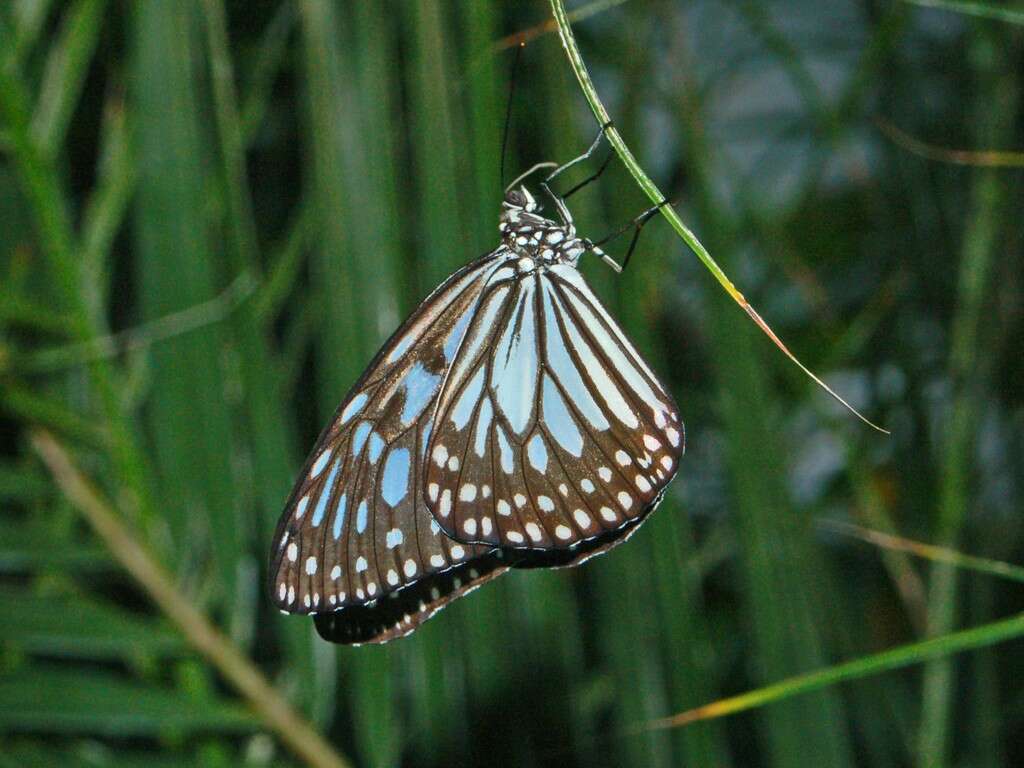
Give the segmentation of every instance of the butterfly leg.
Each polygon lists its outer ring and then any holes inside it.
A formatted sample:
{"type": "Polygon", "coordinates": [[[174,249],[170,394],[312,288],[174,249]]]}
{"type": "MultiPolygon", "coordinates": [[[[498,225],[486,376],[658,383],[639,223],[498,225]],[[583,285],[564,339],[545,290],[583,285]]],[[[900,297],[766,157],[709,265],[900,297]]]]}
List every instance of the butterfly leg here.
{"type": "Polygon", "coordinates": [[[590,158],[596,150],[607,131],[614,123],[609,121],[602,126],[594,140],[584,153],[556,168],[540,183],[541,187],[553,201],[564,225],[575,233],[572,217],[564,201],[569,196],[596,179],[602,174],[609,163],[613,153],[610,153],[597,172],[575,186],[562,196],[557,194],[550,188],[550,182],[564,171],[590,158]]]}
{"type": "Polygon", "coordinates": [[[585,152],[560,166],[554,170],[545,178],[543,183],[547,184],[563,172],[583,161],[588,160],[600,144],[608,129],[613,125],[611,120],[601,126],[597,135],[589,147],[585,152]]]}
{"type": "Polygon", "coordinates": [[[575,185],[567,191],[560,195],[563,200],[567,199],[581,189],[599,178],[608,166],[615,155],[614,150],[611,150],[597,171],[575,185]]]}
{"type": "Polygon", "coordinates": [[[622,227],[597,241],[590,243],[590,250],[601,257],[605,262],[610,264],[616,272],[624,271],[635,249],[641,231],[645,224],[664,206],[669,204],[669,200],[662,200],[661,202],[649,208],[622,227]],[[624,260],[621,266],[616,263],[600,249],[600,246],[622,235],[631,228],[635,230],[624,260]]]}

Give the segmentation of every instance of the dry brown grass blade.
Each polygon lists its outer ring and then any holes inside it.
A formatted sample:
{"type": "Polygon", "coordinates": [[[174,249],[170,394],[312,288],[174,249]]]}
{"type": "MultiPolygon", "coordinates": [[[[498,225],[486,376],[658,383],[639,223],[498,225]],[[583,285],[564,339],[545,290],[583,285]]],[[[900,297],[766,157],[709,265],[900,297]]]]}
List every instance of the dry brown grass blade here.
{"type": "Polygon", "coordinates": [[[319,768],[347,768],[350,764],[301,717],[244,654],[180,593],[170,575],[159,565],[142,544],[122,522],[111,506],[76,467],[66,449],[49,433],[37,429],[31,436],[32,445],[48,468],[59,488],[86,519],[115,557],[173,623],[178,626],[187,639],[223,676],[250,705],[264,722],[296,756],[319,768]]]}
{"type": "Polygon", "coordinates": [[[879,117],[874,120],[880,131],[898,146],[913,154],[927,159],[949,164],[977,167],[1002,168],[1024,168],[1024,152],[989,150],[971,150],[951,149],[929,144],[902,130],[886,119],[879,117]]]}

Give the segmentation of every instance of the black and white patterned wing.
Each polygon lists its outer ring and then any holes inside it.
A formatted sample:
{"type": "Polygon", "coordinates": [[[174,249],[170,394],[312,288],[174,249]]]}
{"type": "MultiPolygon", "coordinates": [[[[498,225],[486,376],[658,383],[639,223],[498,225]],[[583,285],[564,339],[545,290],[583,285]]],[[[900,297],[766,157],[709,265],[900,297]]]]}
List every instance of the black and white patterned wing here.
{"type": "Polygon", "coordinates": [[[308,460],[284,510],[274,538],[269,581],[272,597],[281,610],[293,613],[337,612],[330,621],[320,620],[341,637],[348,633],[362,641],[381,641],[398,633],[391,618],[400,605],[397,623],[402,624],[408,605],[428,605],[442,600],[441,590],[460,592],[466,584],[504,570],[485,555],[491,547],[467,545],[445,536],[423,502],[422,456],[429,440],[435,403],[446,374],[480,310],[480,298],[490,276],[509,255],[501,248],[455,273],[427,298],[385,345],[344,400],[308,460]],[[413,588],[401,601],[383,596],[413,588]],[[468,576],[470,566],[478,573],[478,579],[468,576]],[[453,577],[434,578],[447,570],[453,577]],[[453,573],[465,564],[464,576],[453,573]]]}
{"type": "Polygon", "coordinates": [[[654,507],[677,468],[683,449],[683,428],[672,399],[572,265],[558,264],[507,281],[499,327],[491,333],[494,343],[460,356],[440,394],[425,468],[428,505],[445,533],[462,542],[529,549],[570,549],[621,530],[624,535],[654,507]]]}

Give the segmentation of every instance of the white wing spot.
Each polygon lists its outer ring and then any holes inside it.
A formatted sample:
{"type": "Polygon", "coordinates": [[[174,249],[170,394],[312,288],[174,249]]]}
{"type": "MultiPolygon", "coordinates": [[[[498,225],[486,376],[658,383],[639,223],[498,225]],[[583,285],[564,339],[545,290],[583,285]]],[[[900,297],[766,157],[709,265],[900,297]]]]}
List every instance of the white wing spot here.
{"type": "Polygon", "coordinates": [[[368,564],[366,558],[360,555],[356,562],[356,571],[359,573],[366,571],[368,568],[368,564]]]}
{"type": "Polygon", "coordinates": [[[439,444],[433,449],[432,456],[439,467],[443,467],[448,458],[448,452],[445,446],[439,444]]]}
{"type": "Polygon", "coordinates": [[[524,542],[524,537],[517,531],[507,531],[506,534],[506,538],[510,541],[514,543],[519,544],[524,542]]]}
{"type": "Polygon", "coordinates": [[[556,536],[563,540],[567,540],[572,538],[572,532],[570,528],[561,524],[556,527],[555,532],[556,536]]]}
{"type": "Polygon", "coordinates": [[[437,483],[430,483],[428,487],[428,496],[432,502],[436,502],[439,494],[439,487],[437,483]]]}
{"type": "Polygon", "coordinates": [[[514,497],[514,501],[517,507],[522,507],[527,503],[527,498],[523,494],[517,493],[514,497]]]}
{"type": "Polygon", "coordinates": [[[606,506],[601,506],[600,512],[604,520],[610,523],[616,522],[617,516],[615,512],[610,508],[606,506]]]}
{"type": "Polygon", "coordinates": [[[660,463],[666,470],[671,471],[673,464],[672,458],[668,455],[664,455],[661,459],[660,463]]]}
{"type": "Polygon", "coordinates": [[[365,598],[365,594],[362,588],[361,587],[356,589],[356,595],[359,600],[364,600],[365,598]]]}
{"type": "Polygon", "coordinates": [[[496,508],[499,515],[505,516],[509,516],[511,513],[511,508],[508,502],[504,499],[500,499],[497,503],[496,508]]]}
{"type": "Polygon", "coordinates": [[[338,580],[341,575],[341,570],[340,565],[335,565],[332,569],[330,573],[330,578],[333,580],[338,580]]]}
{"type": "Polygon", "coordinates": [[[595,486],[589,478],[584,478],[580,484],[582,490],[586,493],[590,494],[595,491],[595,486]]]}
{"type": "Polygon", "coordinates": [[[404,534],[399,528],[391,528],[386,535],[386,545],[388,549],[393,549],[403,543],[404,539],[404,534]]]}
{"type": "Polygon", "coordinates": [[[411,578],[415,575],[418,569],[417,563],[411,558],[405,561],[403,570],[406,577],[411,578]]]}
{"type": "Polygon", "coordinates": [[[439,514],[443,517],[447,517],[451,510],[451,498],[452,494],[450,489],[445,489],[441,496],[441,498],[438,510],[439,514]]]}
{"type": "Polygon", "coordinates": [[[368,583],[366,588],[367,594],[371,597],[375,595],[377,591],[377,583],[373,582],[368,583]]]}
{"type": "Polygon", "coordinates": [[[302,518],[307,508],[309,501],[309,495],[307,494],[301,498],[296,507],[295,518],[300,519],[302,518]]]}
{"type": "Polygon", "coordinates": [[[304,601],[304,606],[307,608],[311,607],[311,598],[309,594],[308,593],[304,595],[303,603],[304,601]]]}
{"type": "Polygon", "coordinates": [[[561,483],[558,488],[559,492],[564,496],[568,496],[568,488],[565,483],[561,483]]]}
{"type": "Polygon", "coordinates": [[[451,547],[450,552],[452,558],[457,560],[461,560],[465,556],[465,552],[464,548],[460,545],[456,544],[451,547]]]}
{"type": "Polygon", "coordinates": [[[437,536],[440,532],[440,527],[436,520],[431,519],[430,524],[431,531],[433,535],[437,536]]]}
{"type": "Polygon", "coordinates": [[[476,534],[477,528],[477,522],[475,518],[467,518],[463,524],[463,528],[466,534],[472,536],[476,534]]]}
{"type": "Polygon", "coordinates": [[[283,581],[279,586],[278,594],[279,596],[279,600],[283,601],[285,599],[287,592],[287,587],[283,581]]]}
{"type": "Polygon", "coordinates": [[[602,481],[606,483],[610,482],[612,477],[611,471],[607,466],[603,466],[598,469],[598,474],[602,481]]]}
{"type": "Polygon", "coordinates": [[[466,483],[460,488],[459,499],[462,501],[471,502],[475,500],[477,493],[477,489],[475,485],[471,483],[466,483]]]}
{"type": "Polygon", "coordinates": [[[455,456],[451,456],[448,460],[448,469],[453,472],[458,471],[460,463],[458,458],[455,456]]]}
{"type": "Polygon", "coordinates": [[[592,522],[590,517],[583,509],[576,509],[573,514],[574,518],[579,526],[584,529],[589,528],[592,522]]]}
{"type": "Polygon", "coordinates": [[[294,603],[295,597],[295,590],[294,586],[289,586],[288,590],[287,599],[288,604],[294,603]]]}
{"type": "Polygon", "coordinates": [[[481,489],[482,498],[486,499],[490,497],[492,492],[491,488],[488,484],[484,484],[481,489]]]}
{"type": "Polygon", "coordinates": [[[332,594],[330,595],[329,596],[329,601],[332,606],[337,604],[337,599],[336,595],[332,594]]]}
{"type": "Polygon", "coordinates": [[[555,508],[554,501],[544,494],[537,497],[537,503],[540,509],[546,512],[552,512],[555,508]]]}
{"type": "Polygon", "coordinates": [[[432,587],[430,593],[431,599],[435,601],[439,599],[440,595],[440,592],[437,587],[432,587]]]}
{"type": "Polygon", "coordinates": [[[643,440],[645,447],[650,450],[654,451],[661,447],[661,442],[651,435],[645,433],[643,440]]]}
{"type": "Polygon", "coordinates": [[[320,598],[319,593],[314,593],[313,596],[313,603],[314,607],[318,606],[320,601],[320,598]]]}
{"type": "Polygon", "coordinates": [[[642,474],[637,474],[635,480],[636,485],[642,492],[646,493],[650,491],[651,486],[647,479],[642,474]]]}
{"type": "Polygon", "coordinates": [[[393,569],[389,569],[386,576],[388,583],[393,586],[398,585],[400,581],[397,571],[393,569]]]}
{"type": "Polygon", "coordinates": [[[481,527],[483,536],[487,536],[491,535],[493,523],[491,517],[483,517],[481,520],[481,527]]]}
{"type": "Polygon", "coordinates": [[[305,568],[306,573],[311,576],[316,574],[318,565],[316,557],[311,556],[307,559],[306,563],[305,568]]]}
{"type": "Polygon", "coordinates": [[[632,463],[632,459],[624,450],[620,449],[615,454],[616,461],[622,466],[626,466],[632,463]]]}
{"type": "Polygon", "coordinates": [[[624,510],[628,510],[632,506],[633,500],[631,496],[624,491],[620,491],[617,497],[620,504],[624,510]]]}
{"type": "Polygon", "coordinates": [[[287,549],[287,555],[288,559],[292,562],[296,562],[298,554],[298,548],[295,542],[291,542],[287,549]]]}
{"type": "Polygon", "coordinates": [[[442,568],[446,563],[445,558],[441,555],[436,554],[431,556],[430,561],[431,566],[437,568],[442,568]]]}
{"type": "Polygon", "coordinates": [[[672,427],[668,427],[665,431],[666,436],[673,447],[678,447],[680,438],[679,433],[676,429],[672,427]]]}
{"type": "Polygon", "coordinates": [[[531,522],[526,524],[525,529],[527,533],[533,541],[537,542],[542,539],[543,535],[539,527],[536,523],[531,522]]]}

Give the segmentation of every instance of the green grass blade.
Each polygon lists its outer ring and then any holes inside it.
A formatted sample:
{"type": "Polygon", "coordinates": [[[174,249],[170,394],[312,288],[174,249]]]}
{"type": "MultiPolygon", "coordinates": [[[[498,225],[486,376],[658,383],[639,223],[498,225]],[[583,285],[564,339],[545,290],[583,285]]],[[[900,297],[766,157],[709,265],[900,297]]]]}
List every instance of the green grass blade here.
{"type": "Polygon", "coordinates": [[[25,57],[37,40],[44,27],[53,5],[53,0],[14,0],[10,5],[9,11],[14,27],[14,41],[11,49],[13,60],[20,63],[25,57]]]}
{"type": "MultiPolygon", "coordinates": [[[[416,171],[419,230],[415,235],[419,248],[421,283],[417,288],[420,294],[426,294],[477,252],[467,246],[465,222],[460,193],[464,192],[456,155],[457,137],[466,134],[462,122],[456,120],[455,106],[452,102],[453,62],[449,55],[452,46],[447,37],[443,5],[436,0],[415,0],[404,7],[411,35],[411,64],[407,72],[413,120],[410,124],[414,166],[416,171]]],[[[482,251],[492,246],[488,244],[477,248],[482,251]]]]}
{"type": "MultiPolygon", "coordinates": [[[[937,541],[944,546],[956,546],[974,503],[971,478],[976,435],[981,416],[982,398],[989,374],[987,343],[993,338],[986,331],[989,299],[1010,197],[1005,179],[994,169],[978,170],[973,180],[970,212],[961,248],[957,308],[953,321],[949,365],[950,379],[956,387],[943,448],[938,495],[937,541]]],[[[1006,51],[1009,37],[1000,29],[978,29],[972,42],[977,66],[974,74],[980,85],[974,105],[979,143],[998,146],[1010,140],[1016,118],[1018,78],[1001,51],[1006,51]]],[[[949,746],[952,709],[958,697],[952,664],[941,660],[926,668],[919,750],[919,765],[930,766],[945,763],[949,746]]],[[[945,634],[955,625],[957,613],[956,569],[942,564],[933,567],[928,610],[928,633],[934,635],[945,634]]]]}
{"type": "Polygon", "coordinates": [[[124,222],[135,187],[136,169],[129,138],[130,129],[120,96],[110,100],[104,113],[97,183],[85,204],[81,228],[83,299],[96,327],[105,329],[107,325],[106,308],[110,293],[110,280],[113,272],[111,254],[114,242],[124,222]]]}
{"type": "Polygon", "coordinates": [[[31,127],[33,137],[43,153],[53,155],[63,142],[68,126],[84,85],[102,27],[101,22],[107,6],[107,0],[77,0],[65,13],[62,32],[52,46],[31,127]]]}
{"type": "Polygon", "coordinates": [[[718,701],[641,726],[638,730],[680,727],[704,719],[722,717],[757,708],[794,697],[865,677],[955,655],[964,652],[994,645],[1024,636],[1024,613],[978,627],[907,645],[818,671],[795,677],[736,696],[718,701]]]}
{"type": "MultiPolygon", "coordinates": [[[[388,202],[386,175],[380,175],[379,166],[368,168],[362,122],[351,117],[360,113],[361,99],[380,98],[378,89],[360,92],[359,77],[386,77],[377,66],[361,66],[360,51],[352,26],[344,27],[334,6],[311,1],[300,4],[307,114],[305,129],[311,186],[308,200],[313,207],[316,247],[311,257],[312,301],[319,310],[315,322],[317,353],[318,419],[327,420],[398,319],[393,276],[398,272],[397,254],[389,237],[394,225],[369,231],[394,209],[388,202]]],[[[394,700],[378,698],[378,682],[391,679],[392,656],[380,653],[375,670],[354,672],[355,684],[348,687],[347,704],[354,710],[378,712],[371,727],[356,733],[356,748],[371,765],[387,765],[395,761],[399,724],[394,700]]],[[[372,17],[368,23],[387,24],[390,17],[375,6],[362,11],[372,17]]],[[[348,674],[350,658],[341,657],[342,674],[348,674]]]]}
{"type": "MultiPolygon", "coordinates": [[[[203,165],[205,143],[199,128],[205,123],[197,101],[193,66],[201,58],[193,31],[196,19],[187,4],[142,4],[135,15],[134,107],[139,173],[135,208],[136,262],[139,290],[139,314],[144,321],[159,318],[212,298],[216,293],[218,265],[209,247],[203,165]]],[[[223,328],[209,324],[186,336],[172,337],[149,351],[153,382],[147,405],[154,450],[162,469],[161,484],[162,510],[173,534],[175,562],[180,566],[197,559],[196,542],[208,541],[207,557],[215,569],[215,592],[218,603],[232,613],[238,610],[238,570],[246,529],[242,524],[237,493],[232,480],[234,447],[231,439],[221,355],[224,345],[223,328]],[[190,370],[188,378],[173,374],[179,370],[190,370]]]]}
{"type": "Polygon", "coordinates": [[[31,731],[43,728],[59,734],[95,734],[123,737],[156,737],[168,733],[190,734],[213,731],[250,732],[258,728],[258,719],[238,705],[224,700],[197,701],[191,697],[175,691],[135,682],[114,673],[36,666],[0,678],[0,728],[6,732],[31,731]]]}
{"type": "Polygon", "coordinates": [[[1024,11],[992,4],[959,0],[903,0],[910,4],[926,8],[945,10],[955,13],[1019,25],[1024,24],[1024,11]]]}

